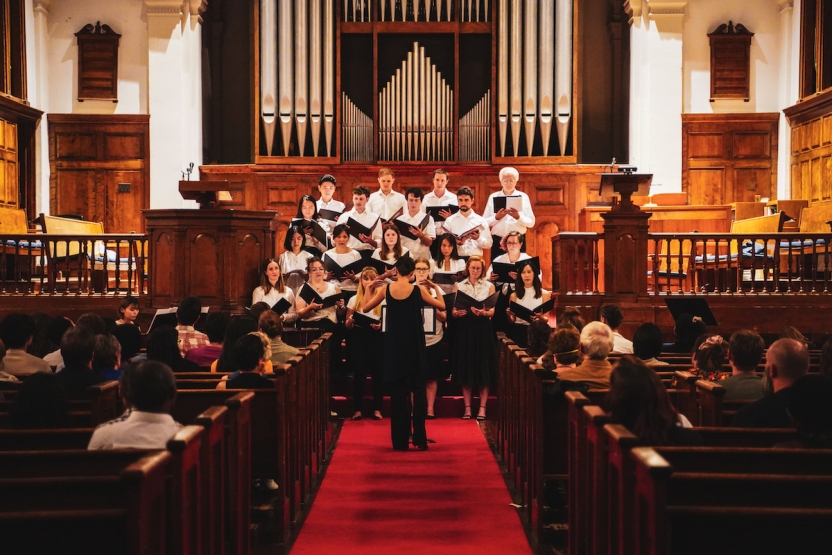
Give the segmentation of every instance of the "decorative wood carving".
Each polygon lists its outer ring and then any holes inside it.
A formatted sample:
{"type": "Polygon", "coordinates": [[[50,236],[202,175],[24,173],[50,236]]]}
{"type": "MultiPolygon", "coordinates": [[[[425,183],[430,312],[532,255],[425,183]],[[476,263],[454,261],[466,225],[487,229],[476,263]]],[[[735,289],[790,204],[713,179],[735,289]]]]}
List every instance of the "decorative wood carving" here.
{"type": "Polygon", "coordinates": [[[832,91],[827,91],[783,110],[791,126],[791,157],[790,161],[791,195],[792,199],[804,199],[813,202],[832,199],[832,189],[828,186],[832,179],[832,91]]]}
{"type": "Polygon", "coordinates": [[[713,32],[708,35],[710,43],[710,102],[719,99],[742,99],[746,102],[750,100],[750,47],[753,34],[740,23],[735,25],[730,21],[726,24],[722,24],[713,32]]]}
{"type": "Polygon", "coordinates": [[[78,99],[81,103],[85,100],[111,100],[117,103],[118,67],[118,48],[121,35],[114,32],[107,24],[103,25],[98,22],[94,26],[90,24],[85,25],[80,31],[76,33],[78,48],[78,99]]]}
{"type": "Polygon", "coordinates": [[[753,114],[682,114],[682,121],[682,188],[687,192],[690,205],[718,205],[744,201],[754,201],[756,196],[774,199],[777,194],[777,153],[779,113],[757,113],[753,114]]]}

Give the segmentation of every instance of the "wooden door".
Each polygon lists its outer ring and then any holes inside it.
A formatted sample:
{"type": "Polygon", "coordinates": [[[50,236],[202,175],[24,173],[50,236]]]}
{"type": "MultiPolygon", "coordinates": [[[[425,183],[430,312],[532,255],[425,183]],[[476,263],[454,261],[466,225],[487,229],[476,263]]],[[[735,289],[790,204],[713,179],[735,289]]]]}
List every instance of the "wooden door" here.
{"type": "Polygon", "coordinates": [[[756,197],[775,199],[777,195],[777,150],[779,114],[686,114],[682,115],[683,129],[683,153],[682,186],[688,194],[690,204],[712,205],[739,202],[753,202],[756,197]]]}
{"type": "Polygon", "coordinates": [[[13,123],[0,118],[0,206],[11,208],[19,208],[18,152],[17,147],[17,126],[13,123]]]}

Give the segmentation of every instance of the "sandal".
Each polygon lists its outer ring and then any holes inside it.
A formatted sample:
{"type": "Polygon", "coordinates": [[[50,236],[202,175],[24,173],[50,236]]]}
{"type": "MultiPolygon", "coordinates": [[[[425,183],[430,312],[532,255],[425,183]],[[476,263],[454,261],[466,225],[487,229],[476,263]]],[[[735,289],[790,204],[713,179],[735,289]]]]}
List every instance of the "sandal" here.
{"type": "Polygon", "coordinates": [[[462,419],[466,420],[470,420],[472,417],[471,413],[471,409],[470,405],[465,407],[465,412],[462,417],[462,419]]]}
{"type": "Polygon", "coordinates": [[[383,417],[380,411],[376,410],[373,415],[372,417],[373,419],[378,421],[383,419],[383,417]]]}
{"type": "Polygon", "coordinates": [[[362,419],[362,415],[360,412],[356,412],[350,419],[356,421],[357,421],[362,419]]]}
{"type": "Polygon", "coordinates": [[[482,421],[486,420],[486,407],[484,406],[480,406],[479,409],[479,413],[476,418],[478,421],[482,421]]]}

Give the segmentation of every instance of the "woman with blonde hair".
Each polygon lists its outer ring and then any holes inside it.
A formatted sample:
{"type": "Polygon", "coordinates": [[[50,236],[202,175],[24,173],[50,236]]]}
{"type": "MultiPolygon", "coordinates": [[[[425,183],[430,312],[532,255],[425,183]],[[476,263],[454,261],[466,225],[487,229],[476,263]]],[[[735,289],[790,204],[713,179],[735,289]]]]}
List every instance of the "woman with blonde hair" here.
{"type": "Polygon", "coordinates": [[[373,419],[379,420],[383,418],[381,412],[383,397],[383,365],[382,352],[379,346],[382,340],[380,329],[381,305],[377,306],[369,312],[363,313],[365,302],[372,297],[382,284],[375,269],[371,267],[365,267],[360,274],[357,292],[348,302],[345,327],[352,332],[347,343],[348,357],[354,373],[353,386],[353,398],[354,412],[351,420],[361,420],[362,414],[365,380],[368,375],[372,379],[373,401],[373,419]]]}

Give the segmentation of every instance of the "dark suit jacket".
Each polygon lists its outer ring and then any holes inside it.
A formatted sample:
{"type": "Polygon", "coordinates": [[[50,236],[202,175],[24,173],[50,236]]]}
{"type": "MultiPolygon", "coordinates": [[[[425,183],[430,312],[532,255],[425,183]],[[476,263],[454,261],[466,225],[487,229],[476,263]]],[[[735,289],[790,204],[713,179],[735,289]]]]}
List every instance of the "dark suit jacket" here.
{"type": "Polygon", "coordinates": [[[739,410],[735,415],[732,421],[732,427],[767,428],[793,428],[794,425],[787,411],[790,394],[790,388],[785,388],[773,394],[758,400],[739,410]]]}
{"type": "Polygon", "coordinates": [[[56,374],[59,383],[65,391],[68,399],[82,399],[88,397],[87,388],[110,380],[94,373],[90,368],[78,368],[66,367],[56,374]]]}

